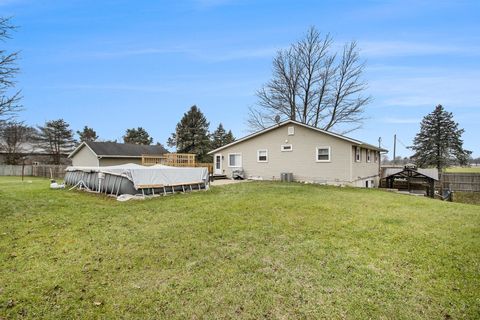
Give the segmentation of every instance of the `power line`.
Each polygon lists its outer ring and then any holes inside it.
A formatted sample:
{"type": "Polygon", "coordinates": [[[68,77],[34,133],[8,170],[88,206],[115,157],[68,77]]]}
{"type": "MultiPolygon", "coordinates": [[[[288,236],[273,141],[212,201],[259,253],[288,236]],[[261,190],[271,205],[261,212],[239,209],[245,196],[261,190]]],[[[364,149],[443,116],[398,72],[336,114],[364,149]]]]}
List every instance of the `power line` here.
{"type": "Polygon", "coordinates": [[[397,141],[404,147],[408,149],[408,145],[407,147],[397,136],[397,141]]]}

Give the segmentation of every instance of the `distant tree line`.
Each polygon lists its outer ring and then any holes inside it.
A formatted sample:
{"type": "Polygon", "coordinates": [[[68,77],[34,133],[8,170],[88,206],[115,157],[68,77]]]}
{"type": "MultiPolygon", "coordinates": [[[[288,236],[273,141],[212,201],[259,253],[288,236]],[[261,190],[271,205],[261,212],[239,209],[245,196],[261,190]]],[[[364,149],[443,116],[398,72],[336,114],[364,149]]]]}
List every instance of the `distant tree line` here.
{"type": "MultiPolygon", "coordinates": [[[[62,157],[70,152],[82,142],[99,141],[99,136],[93,128],[86,126],[76,132],[79,140],[75,139],[75,133],[64,119],[49,120],[43,125],[34,127],[15,120],[4,121],[0,127],[0,150],[5,156],[5,163],[14,165],[20,164],[25,153],[32,153],[41,152],[51,155],[51,164],[61,164],[62,157]]],[[[178,153],[193,153],[197,155],[197,162],[208,162],[212,159],[206,154],[211,150],[218,148],[235,140],[231,131],[226,131],[221,122],[213,133],[209,131],[209,123],[204,115],[197,106],[192,106],[190,110],[185,114],[177,125],[176,129],[167,142],[170,147],[174,147],[178,153]]],[[[132,144],[151,145],[153,140],[149,133],[141,127],[127,129],[123,137],[123,142],[132,144]]],[[[100,140],[108,142],[118,142],[109,140],[100,140]]],[[[162,145],[158,141],[156,145],[162,145]]]]}

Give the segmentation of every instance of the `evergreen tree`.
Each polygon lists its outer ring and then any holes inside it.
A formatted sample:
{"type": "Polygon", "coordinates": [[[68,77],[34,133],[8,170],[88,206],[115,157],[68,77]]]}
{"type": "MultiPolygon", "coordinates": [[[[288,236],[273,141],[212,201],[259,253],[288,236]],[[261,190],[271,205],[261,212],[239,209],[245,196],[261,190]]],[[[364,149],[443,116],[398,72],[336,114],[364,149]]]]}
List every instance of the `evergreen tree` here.
{"type": "Polygon", "coordinates": [[[96,141],[98,138],[98,136],[95,130],[94,129],[87,126],[84,126],[83,130],[81,131],[77,131],[78,136],[79,134],[80,142],[91,141],[96,141]]]}
{"type": "Polygon", "coordinates": [[[447,111],[439,104],[433,112],[424,117],[421,123],[421,129],[414,139],[412,148],[415,152],[413,158],[419,167],[435,166],[439,171],[448,166],[455,163],[462,165],[466,165],[471,151],[463,149],[463,140],[460,138],[464,131],[463,129],[458,129],[458,123],[454,122],[452,113],[447,111]]]}
{"type": "Polygon", "coordinates": [[[198,107],[195,104],[182,118],[176,127],[175,131],[168,140],[167,143],[169,147],[175,147],[178,153],[193,153],[197,155],[196,159],[199,162],[209,162],[213,159],[206,153],[210,150],[209,127],[209,123],[204,115],[198,107]]]}
{"type": "Polygon", "coordinates": [[[212,133],[211,138],[211,149],[216,149],[221,147],[234,141],[235,139],[230,129],[227,133],[226,131],[221,123],[220,123],[216,130],[212,133]]]}
{"type": "Polygon", "coordinates": [[[126,133],[123,137],[124,143],[136,144],[143,145],[148,145],[152,144],[153,140],[153,139],[144,128],[140,127],[137,128],[128,129],[127,128],[126,133]]]}
{"type": "Polygon", "coordinates": [[[39,131],[36,139],[41,147],[48,151],[52,156],[52,163],[57,165],[61,163],[61,158],[62,154],[66,154],[70,153],[73,149],[75,142],[74,135],[73,131],[69,128],[69,124],[62,119],[47,121],[44,126],[38,126],[39,131]]]}

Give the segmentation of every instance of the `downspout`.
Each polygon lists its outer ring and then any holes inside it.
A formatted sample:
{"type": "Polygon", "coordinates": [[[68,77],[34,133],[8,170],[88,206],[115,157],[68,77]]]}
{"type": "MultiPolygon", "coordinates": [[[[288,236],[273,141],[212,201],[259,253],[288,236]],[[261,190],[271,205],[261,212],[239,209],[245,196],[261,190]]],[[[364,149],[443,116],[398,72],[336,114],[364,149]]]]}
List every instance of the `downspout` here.
{"type": "Polygon", "coordinates": [[[353,181],[353,160],[354,162],[352,150],[353,150],[353,145],[350,145],[350,158],[349,162],[350,166],[349,164],[350,170],[350,178],[349,180],[351,184],[353,181]]]}

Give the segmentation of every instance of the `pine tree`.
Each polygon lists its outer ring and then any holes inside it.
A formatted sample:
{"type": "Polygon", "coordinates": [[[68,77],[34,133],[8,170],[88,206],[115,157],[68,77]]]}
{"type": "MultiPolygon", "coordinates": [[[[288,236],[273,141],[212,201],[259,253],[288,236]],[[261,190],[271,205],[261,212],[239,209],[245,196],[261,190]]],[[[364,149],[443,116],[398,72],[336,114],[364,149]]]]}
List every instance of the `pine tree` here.
{"type": "Polygon", "coordinates": [[[231,130],[229,130],[225,136],[224,139],[224,145],[234,142],[236,140],[231,130]]]}
{"type": "Polygon", "coordinates": [[[234,141],[235,139],[230,129],[227,133],[226,131],[221,123],[220,123],[216,130],[212,133],[211,138],[212,142],[211,143],[211,149],[213,150],[221,147],[234,141]]]}
{"type": "Polygon", "coordinates": [[[89,141],[94,141],[98,139],[98,136],[95,130],[94,129],[87,126],[84,126],[83,130],[81,131],[77,131],[78,136],[79,134],[80,142],[89,141]]]}
{"type": "Polygon", "coordinates": [[[211,157],[207,155],[207,154],[210,149],[209,128],[209,123],[204,115],[198,107],[195,104],[182,118],[176,127],[175,131],[168,140],[167,143],[169,147],[176,147],[176,151],[179,153],[193,153],[197,155],[196,159],[199,162],[211,162],[211,157]]]}
{"type": "Polygon", "coordinates": [[[61,158],[62,154],[70,153],[73,149],[75,142],[74,135],[73,131],[69,128],[69,124],[62,119],[47,121],[44,126],[38,126],[39,131],[36,139],[41,147],[48,151],[52,156],[52,162],[57,165],[61,164],[61,158]]]}
{"type": "Polygon", "coordinates": [[[123,137],[124,143],[136,144],[143,145],[148,145],[152,144],[153,140],[153,139],[144,128],[140,127],[137,128],[128,129],[127,128],[126,133],[123,137]]]}
{"type": "Polygon", "coordinates": [[[412,148],[415,152],[413,158],[419,167],[434,166],[440,171],[444,168],[452,164],[457,163],[461,165],[467,165],[471,151],[463,149],[463,140],[460,138],[464,131],[463,129],[458,129],[458,123],[454,122],[452,113],[447,111],[439,104],[433,112],[424,117],[421,123],[421,129],[414,139],[412,148]]]}

